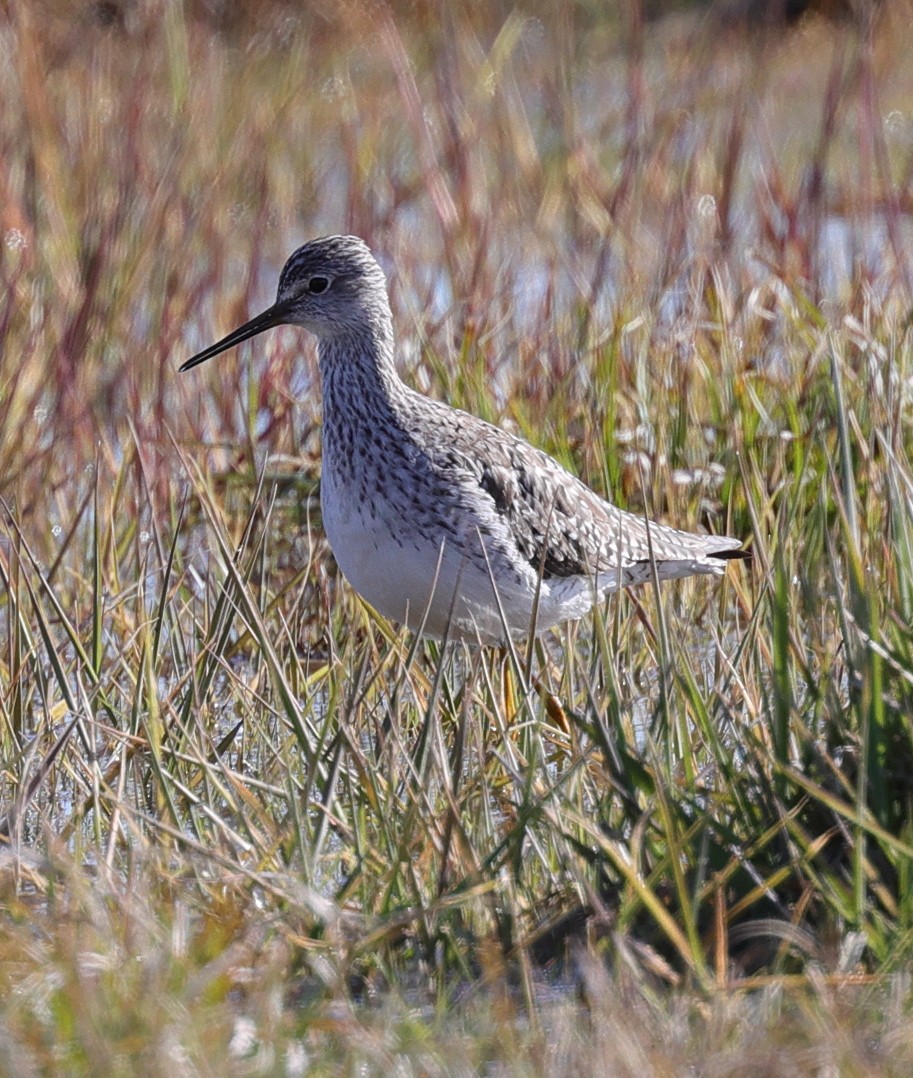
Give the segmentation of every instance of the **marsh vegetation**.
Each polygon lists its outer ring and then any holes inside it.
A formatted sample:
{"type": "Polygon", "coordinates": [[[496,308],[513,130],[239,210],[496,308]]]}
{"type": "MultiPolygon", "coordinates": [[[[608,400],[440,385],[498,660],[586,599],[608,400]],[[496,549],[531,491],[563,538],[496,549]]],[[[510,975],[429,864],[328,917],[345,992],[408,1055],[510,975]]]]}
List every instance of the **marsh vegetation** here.
{"type": "Polygon", "coordinates": [[[581,1073],[909,1073],[913,896],[913,85],[907,0],[892,0],[857,22],[808,17],[789,29],[742,25],[687,6],[651,23],[568,2],[536,14],[521,8],[246,5],[227,23],[177,2],[0,8],[0,817],[0,1067],[13,1074],[581,1073]],[[417,388],[519,432],[619,504],[679,526],[745,536],[754,558],[719,581],[691,580],[613,597],[597,614],[507,658],[440,650],[375,617],[340,580],[322,536],[318,507],[320,392],[311,345],[295,330],[279,330],[184,377],[178,364],[271,301],[281,263],[304,238],[344,230],[363,236],[388,269],[404,377],[417,388]]]}

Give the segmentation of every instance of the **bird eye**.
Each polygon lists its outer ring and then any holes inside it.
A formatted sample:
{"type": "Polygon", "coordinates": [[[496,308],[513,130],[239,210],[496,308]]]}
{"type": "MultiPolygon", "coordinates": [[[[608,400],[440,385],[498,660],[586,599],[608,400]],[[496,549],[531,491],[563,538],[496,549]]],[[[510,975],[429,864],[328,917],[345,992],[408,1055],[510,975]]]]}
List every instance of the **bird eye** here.
{"type": "Polygon", "coordinates": [[[308,291],[312,294],[320,294],[326,291],[329,286],[329,278],[322,276],[313,276],[308,283],[308,291]]]}

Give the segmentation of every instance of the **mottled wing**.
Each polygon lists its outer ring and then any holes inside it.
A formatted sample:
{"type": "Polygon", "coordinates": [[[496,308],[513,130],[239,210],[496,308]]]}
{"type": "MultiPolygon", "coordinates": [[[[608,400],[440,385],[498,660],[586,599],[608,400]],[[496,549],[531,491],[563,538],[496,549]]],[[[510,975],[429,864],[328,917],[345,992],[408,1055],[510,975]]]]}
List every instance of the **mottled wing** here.
{"type": "Polygon", "coordinates": [[[597,496],[548,457],[522,444],[517,447],[499,447],[505,459],[499,462],[490,458],[501,456],[501,452],[488,454],[479,476],[480,485],[492,497],[498,511],[507,521],[512,535],[523,558],[546,578],[577,576],[592,572],[600,560],[607,569],[609,565],[599,558],[602,545],[597,529],[605,522],[604,505],[597,496]]]}
{"type": "Polygon", "coordinates": [[[468,415],[472,423],[453,428],[445,449],[439,444],[432,454],[451,474],[455,467],[472,477],[492,500],[496,511],[506,521],[521,556],[545,578],[579,576],[622,569],[654,559],[656,563],[733,556],[739,541],[730,538],[695,535],[651,522],[607,503],[545,453],[503,431],[468,415]]]}

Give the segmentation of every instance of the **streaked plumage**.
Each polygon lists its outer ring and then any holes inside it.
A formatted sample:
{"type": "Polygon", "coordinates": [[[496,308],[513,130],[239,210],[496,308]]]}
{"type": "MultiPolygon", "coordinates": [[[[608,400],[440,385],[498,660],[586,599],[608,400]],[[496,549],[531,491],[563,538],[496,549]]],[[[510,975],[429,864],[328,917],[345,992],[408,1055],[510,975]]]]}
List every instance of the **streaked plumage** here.
{"type": "Polygon", "coordinates": [[[493,425],[409,389],[396,374],[391,313],[383,274],[364,242],[355,237],[334,236],[311,241],[293,254],[281,273],[275,305],[182,366],[187,369],[274,325],[300,324],[317,337],[324,406],[321,501],[325,530],[341,570],[358,592],[382,614],[435,637],[449,635],[487,643],[504,641],[504,624],[518,638],[585,614],[596,600],[614,590],[651,580],[653,562],[658,579],[722,573],[727,559],[744,557],[737,539],[688,533],[650,522],[604,501],[546,454],[493,425]],[[536,625],[531,620],[538,595],[536,625]]]}

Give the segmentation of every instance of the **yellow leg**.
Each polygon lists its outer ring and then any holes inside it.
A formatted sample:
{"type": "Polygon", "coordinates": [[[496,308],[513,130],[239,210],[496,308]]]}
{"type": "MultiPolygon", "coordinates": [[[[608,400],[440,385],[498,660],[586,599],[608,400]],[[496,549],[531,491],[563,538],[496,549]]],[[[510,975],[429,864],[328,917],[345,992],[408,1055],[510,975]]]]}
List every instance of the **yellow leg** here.
{"type": "Polygon", "coordinates": [[[565,735],[570,736],[570,724],[566,712],[558,698],[542,683],[541,679],[537,677],[534,685],[542,700],[549,718],[565,735]]]}
{"type": "MultiPolygon", "coordinates": [[[[518,707],[515,678],[509,655],[505,649],[499,649],[499,660],[503,674],[502,681],[502,705],[506,723],[511,724],[517,715],[518,707]]],[[[570,736],[570,725],[566,712],[557,697],[549,691],[540,678],[536,677],[533,684],[545,707],[546,713],[551,721],[566,736],[570,736]]]]}

